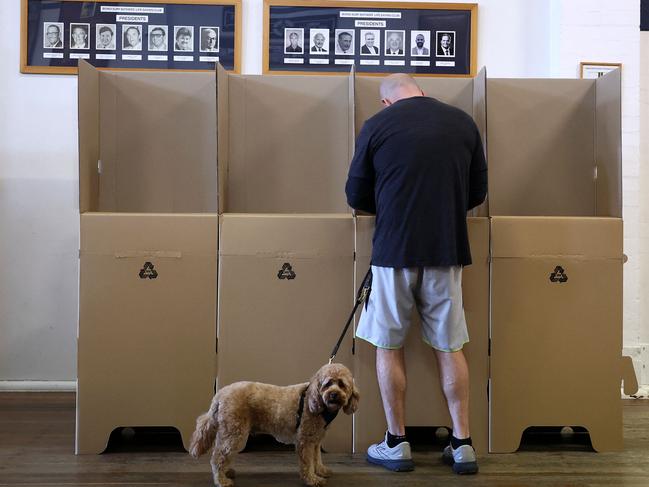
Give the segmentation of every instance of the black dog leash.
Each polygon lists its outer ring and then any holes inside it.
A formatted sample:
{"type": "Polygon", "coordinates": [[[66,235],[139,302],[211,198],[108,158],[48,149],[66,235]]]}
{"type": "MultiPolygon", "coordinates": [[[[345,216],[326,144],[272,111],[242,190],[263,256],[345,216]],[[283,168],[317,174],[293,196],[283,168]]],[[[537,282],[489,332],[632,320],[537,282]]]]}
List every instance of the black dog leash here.
{"type": "Polygon", "coordinates": [[[329,360],[329,364],[332,363],[348,329],[359,306],[368,299],[371,292],[372,276],[371,266],[365,276],[357,292],[355,305],[350,315],[339,339],[337,343],[333,349],[329,360]]]}

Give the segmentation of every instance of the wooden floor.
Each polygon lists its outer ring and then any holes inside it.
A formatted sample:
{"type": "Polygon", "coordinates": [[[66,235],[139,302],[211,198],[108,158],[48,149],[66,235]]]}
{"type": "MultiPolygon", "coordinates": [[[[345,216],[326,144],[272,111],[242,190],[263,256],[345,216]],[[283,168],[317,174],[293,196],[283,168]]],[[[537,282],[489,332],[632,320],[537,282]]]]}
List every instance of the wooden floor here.
{"type": "MultiPolygon", "coordinates": [[[[193,486],[210,487],[211,481],[208,458],[193,460],[182,450],[179,437],[160,431],[152,433],[137,431],[133,439],[124,434],[116,434],[107,453],[100,455],[77,456],[73,454],[75,414],[74,393],[1,393],[0,398],[0,486],[193,486]]],[[[624,417],[626,450],[622,453],[594,453],[585,434],[562,436],[555,431],[543,430],[526,436],[521,451],[514,454],[491,454],[480,457],[480,474],[470,477],[458,477],[439,461],[439,446],[419,447],[413,454],[417,467],[414,472],[395,474],[367,464],[363,454],[351,455],[324,454],[324,461],[335,472],[328,485],[333,487],[370,486],[491,486],[495,487],[554,486],[649,486],[649,400],[629,400],[624,403],[624,417]]],[[[238,456],[236,485],[241,487],[300,486],[294,453],[289,451],[260,451],[260,445],[255,445],[238,456]]]]}

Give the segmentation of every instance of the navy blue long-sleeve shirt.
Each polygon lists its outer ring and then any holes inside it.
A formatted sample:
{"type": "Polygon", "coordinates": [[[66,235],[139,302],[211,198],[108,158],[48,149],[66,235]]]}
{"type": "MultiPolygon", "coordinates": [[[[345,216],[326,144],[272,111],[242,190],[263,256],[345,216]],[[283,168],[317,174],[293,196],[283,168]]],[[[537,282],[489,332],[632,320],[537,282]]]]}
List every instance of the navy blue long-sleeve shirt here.
{"type": "Polygon", "coordinates": [[[469,265],[471,260],[466,219],[467,211],[483,202],[487,192],[487,168],[480,134],[472,118],[463,111],[432,98],[420,96],[400,100],[379,112],[365,122],[359,134],[345,189],[348,203],[354,209],[376,214],[376,224],[373,242],[372,265],[395,268],[429,266],[469,265]]]}

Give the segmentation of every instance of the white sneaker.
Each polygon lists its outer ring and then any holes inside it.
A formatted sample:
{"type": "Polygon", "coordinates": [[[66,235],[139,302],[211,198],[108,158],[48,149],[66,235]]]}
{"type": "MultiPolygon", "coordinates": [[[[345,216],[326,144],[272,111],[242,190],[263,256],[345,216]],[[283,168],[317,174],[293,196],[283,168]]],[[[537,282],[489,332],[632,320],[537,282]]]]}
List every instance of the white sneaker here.
{"type": "Polygon", "coordinates": [[[387,444],[387,431],[383,442],[371,445],[367,451],[367,461],[374,464],[382,466],[390,470],[398,472],[414,471],[414,463],[412,459],[411,450],[409,442],[402,442],[390,449],[387,444]]]}
{"type": "Polygon", "coordinates": [[[464,445],[455,450],[449,444],[444,450],[442,456],[442,461],[447,464],[452,466],[455,473],[460,474],[474,474],[478,472],[478,466],[475,451],[472,446],[464,445]]]}

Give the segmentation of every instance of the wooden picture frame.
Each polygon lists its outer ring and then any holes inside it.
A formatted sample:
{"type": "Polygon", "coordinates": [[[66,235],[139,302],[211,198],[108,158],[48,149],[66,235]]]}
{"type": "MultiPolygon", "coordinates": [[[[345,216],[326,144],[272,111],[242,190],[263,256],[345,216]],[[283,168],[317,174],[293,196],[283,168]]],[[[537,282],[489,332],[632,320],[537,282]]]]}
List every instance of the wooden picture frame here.
{"type": "MultiPolygon", "coordinates": [[[[408,72],[415,76],[462,77],[474,77],[477,73],[477,23],[478,3],[428,3],[377,1],[307,0],[264,0],[263,13],[263,43],[262,70],[263,74],[295,75],[314,74],[340,74],[347,71],[343,69],[333,70],[319,70],[315,68],[303,69],[276,69],[271,66],[270,44],[271,16],[271,8],[276,7],[317,8],[339,10],[359,9],[390,10],[404,12],[409,12],[414,10],[435,12],[440,11],[462,11],[470,13],[470,36],[468,68],[465,72],[458,73],[430,72],[417,72],[412,70],[414,65],[404,65],[407,69],[400,69],[396,66],[390,70],[385,69],[375,72],[369,71],[356,64],[356,73],[360,75],[375,75],[380,76],[394,72],[408,72]]],[[[404,43],[404,60],[411,57],[404,43]]],[[[436,35],[432,30],[429,50],[433,51],[432,36],[436,35]]],[[[405,30],[400,27],[393,27],[405,32],[413,32],[417,29],[405,30]]],[[[391,30],[388,26],[379,29],[384,31],[391,30]]],[[[436,64],[435,56],[431,56],[431,62],[436,64]]],[[[299,24],[294,27],[299,30],[299,24]]],[[[305,60],[305,66],[310,61],[305,60]]],[[[355,24],[354,29],[360,28],[355,24]]],[[[406,33],[403,38],[408,38],[406,33]]]]}
{"type": "Polygon", "coordinates": [[[622,69],[622,63],[591,62],[580,62],[580,79],[595,79],[604,74],[608,72],[618,68],[622,69]]]}
{"type": "MultiPolygon", "coordinates": [[[[123,6],[132,3],[144,8],[154,8],[166,6],[186,6],[190,8],[196,6],[211,6],[234,7],[234,53],[230,70],[236,73],[241,73],[241,56],[242,44],[241,40],[242,20],[242,0],[121,0],[113,1],[97,0],[93,1],[81,0],[58,0],[58,2],[49,1],[48,4],[82,3],[82,11],[92,8],[93,14],[96,7],[107,6],[123,6]]],[[[29,24],[29,3],[39,0],[21,0],[20,72],[27,74],[78,74],[78,66],[51,66],[35,64],[29,64],[29,43],[32,39],[28,28],[29,24]]],[[[206,64],[206,68],[168,68],[169,60],[165,64],[167,68],[153,65],[145,67],[98,66],[98,69],[125,70],[134,71],[158,71],[163,70],[200,72],[215,69],[211,61],[209,66],[200,59],[201,48],[199,39],[199,49],[194,49],[191,54],[198,54],[199,60],[191,64],[201,63],[206,64]]],[[[90,43],[88,50],[88,57],[93,53],[97,56],[95,49],[91,49],[93,40],[90,27],[87,32],[90,43]]],[[[168,49],[163,53],[174,55],[173,44],[173,39],[167,39],[168,49]]],[[[115,21],[114,39],[118,39],[118,27],[125,24],[115,21]]],[[[90,26],[89,18],[79,19],[78,23],[90,26]]],[[[200,34],[202,28],[206,28],[204,24],[196,27],[197,34],[192,41],[200,34]]],[[[66,43],[65,31],[61,42],[66,43]]],[[[115,48],[112,52],[122,52],[115,48]]],[[[70,47],[64,50],[69,51],[74,48],[70,47]]],[[[171,32],[174,26],[168,26],[171,32]]],[[[141,36],[144,32],[144,27],[141,31],[141,36]]],[[[90,62],[91,58],[84,58],[90,62]]],[[[72,58],[70,53],[68,60],[72,58]]]]}

